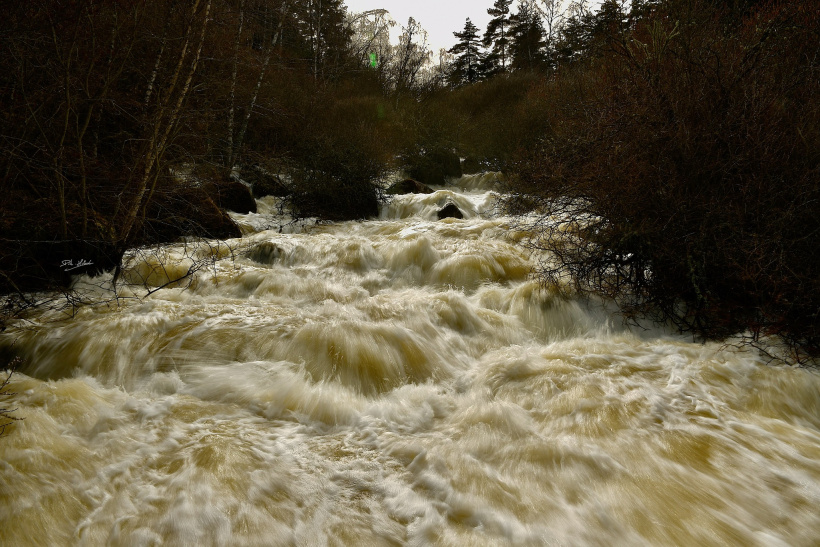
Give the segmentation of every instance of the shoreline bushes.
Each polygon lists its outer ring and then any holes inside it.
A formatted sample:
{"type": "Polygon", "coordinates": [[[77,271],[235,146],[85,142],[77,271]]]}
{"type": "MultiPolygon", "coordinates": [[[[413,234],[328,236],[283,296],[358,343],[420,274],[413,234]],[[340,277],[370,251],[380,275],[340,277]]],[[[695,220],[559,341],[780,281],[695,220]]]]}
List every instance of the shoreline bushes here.
{"type": "Polygon", "coordinates": [[[776,335],[789,345],[797,358],[820,355],[820,224],[820,3],[763,2],[733,19],[727,7],[703,0],[673,0],[656,3],[649,13],[629,25],[611,24],[596,55],[558,74],[540,90],[546,114],[543,133],[534,146],[520,149],[513,163],[510,190],[519,197],[508,204],[512,208],[538,203],[546,217],[570,213],[570,239],[560,239],[556,225],[540,222],[529,245],[552,252],[558,260],[540,269],[546,282],[570,278],[576,290],[601,294],[615,300],[628,317],[648,316],[710,340],[746,332],[755,341],[761,336],[776,335]]]}
{"type": "Polygon", "coordinates": [[[0,203],[0,294],[67,287],[70,280],[60,266],[65,259],[117,263],[128,248],[172,241],[182,236],[238,237],[240,231],[223,210],[253,211],[256,203],[228,178],[233,169],[249,166],[249,159],[262,157],[293,169],[301,208],[328,218],[358,218],[371,214],[377,194],[373,183],[385,168],[392,140],[390,111],[384,108],[378,74],[363,65],[351,43],[351,32],[341,0],[318,3],[299,0],[210,0],[115,2],[58,2],[45,0],[10,4],[0,24],[0,46],[6,54],[0,58],[0,203]],[[340,145],[352,153],[325,153],[318,167],[315,147],[340,145]],[[100,248],[105,255],[86,256],[72,241],[86,241],[100,248]],[[316,205],[327,191],[333,192],[334,210],[316,205]],[[176,174],[191,171],[198,179],[194,185],[176,174]],[[297,175],[334,172],[330,178],[297,175]],[[360,194],[338,199],[338,192],[360,194]]]}

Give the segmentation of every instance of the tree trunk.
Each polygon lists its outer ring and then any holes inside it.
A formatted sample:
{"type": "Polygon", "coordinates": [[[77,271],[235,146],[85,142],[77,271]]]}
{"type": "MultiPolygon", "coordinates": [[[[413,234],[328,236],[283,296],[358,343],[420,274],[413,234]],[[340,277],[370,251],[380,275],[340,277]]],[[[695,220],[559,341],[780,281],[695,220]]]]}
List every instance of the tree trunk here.
{"type": "Polygon", "coordinates": [[[56,29],[52,23],[52,36],[56,54],[63,70],[63,82],[65,97],[65,114],[63,118],[63,127],[59,142],[54,152],[52,169],[56,180],[61,228],[61,238],[68,239],[67,226],[66,197],[66,179],[63,169],[63,158],[66,140],[68,135],[72,108],[71,83],[71,67],[77,40],[76,29],[67,53],[64,55],[58,39],[56,29]]]}
{"type": "MultiPolygon", "coordinates": [[[[135,222],[142,207],[155,165],[159,165],[159,160],[163,155],[167,145],[170,134],[179,122],[181,107],[190,89],[190,85],[197,68],[205,38],[212,0],[207,0],[200,35],[199,43],[182,88],[178,93],[176,102],[167,118],[163,123],[164,114],[168,106],[168,100],[162,105],[156,115],[152,135],[147,144],[143,170],[138,183],[136,194],[128,211],[119,238],[121,244],[127,245],[135,222]]],[[[187,53],[193,27],[192,23],[186,32],[186,38],[167,96],[169,100],[174,93],[187,53]]],[[[192,10],[192,19],[195,14],[202,0],[195,0],[192,10]]],[[[156,181],[155,177],[151,189],[152,193],[156,181]]]]}
{"type": "Polygon", "coordinates": [[[262,65],[259,76],[256,83],[250,105],[246,112],[243,123],[238,134],[232,157],[235,162],[241,155],[241,149],[251,115],[256,104],[266,71],[271,59],[274,47],[277,41],[281,36],[285,14],[287,7],[287,2],[283,2],[280,15],[280,19],[277,31],[274,35],[272,42],[269,46],[262,65]]]}
{"type": "Polygon", "coordinates": [[[234,146],[235,116],[235,99],[238,71],[239,51],[244,19],[244,8],[245,0],[240,0],[239,9],[239,20],[234,49],[234,56],[230,95],[230,103],[228,125],[228,155],[227,168],[232,169],[234,165],[234,155],[235,151],[234,146]]]}
{"type": "Polygon", "coordinates": [[[147,110],[150,101],[161,64],[165,49],[167,45],[167,41],[168,33],[172,17],[171,16],[171,11],[170,9],[165,23],[160,45],[160,49],[155,62],[148,84],[144,101],[144,108],[147,110]]]}

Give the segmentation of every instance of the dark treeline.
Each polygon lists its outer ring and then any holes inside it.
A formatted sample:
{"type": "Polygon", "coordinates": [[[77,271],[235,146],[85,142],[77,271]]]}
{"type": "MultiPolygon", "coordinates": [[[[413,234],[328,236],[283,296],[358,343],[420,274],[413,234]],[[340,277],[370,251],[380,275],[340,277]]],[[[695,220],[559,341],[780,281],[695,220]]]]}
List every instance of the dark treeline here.
{"type": "Polygon", "coordinates": [[[58,266],[61,260],[93,257],[97,267],[113,267],[127,248],[170,241],[182,236],[230,237],[240,234],[224,210],[251,210],[236,174],[261,192],[284,194],[297,214],[339,220],[376,215],[384,173],[401,166],[421,182],[440,183],[462,171],[453,158],[466,157],[473,168],[499,169],[508,175],[508,212],[528,214],[527,243],[558,258],[542,268],[543,279],[613,298],[630,318],[651,317],[712,340],[746,332],[751,338],[777,334],[801,355],[820,353],[820,256],[815,252],[820,224],[820,72],[820,2],[733,0],[607,0],[593,10],[584,1],[488,0],[491,23],[481,30],[469,20],[454,34],[459,42],[434,63],[421,23],[411,19],[403,26],[399,44],[390,44],[388,30],[395,24],[384,10],[350,15],[339,0],[121,0],[112,2],[38,1],[11,4],[0,23],[0,67],[2,206],[0,221],[0,292],[23,292],[67,283],[58,266]],[[564,217],[560,230],[547,219],[564,217]]]}
{"type": "MultiPolygon", "coordinates": [[[[241,169],[243,178],[275,193],[282,182],[272,174],[288,173],[294,186],[280,188],[305,215],[359,219],[376,213],[378,194],[375,184],[385,169],[396,133],[388,121],[392,111],[383,91],[391,70],[376,70],[366,64],[367,53],[354,39],[358,22],[348,17],[340,0],[134,0],[100,1],[37,0],[6,3],[0,28],[0,144],[0,168],[3,199],[0,214],[0,292],[20,292],[68,283],[60,265],[66,260],[90,262],[105,269],[116,264],[125,249],[191,235],[214,237],[239,236],[239,230],[223,210],[254,209],[246,188],[231,178],[232,170],[241,169]]],[[[400,77],[415,82],[407,66],[400,77]]]]}
{"type": "MultiPolygon", "coordinates": [[[[509,173],[511,198],[507,204],[511,212],[537,211],[537,221],[525,223],[531,247],[552,251],[555,260],[542,265],[541,274],[547,282],[570,282],[576,290],[601,294],[616,301],[629,318],[650,317],[711,340],[743,333],[753,341],[772,334],[787,342],[799,358],[820,353],[820,190],[820,7],[819,2],[683,0],[635,1],[629,4],[608,0],[594,13],[578,7],[547,24],[543,4],[520,4],[518,14],[540,10],[540,24],[533,24],[530,40],[512,30],[516,18],[509,15],[508,46],[504,48],[500,32],[488,30],[485,56],[478,55],[478,83],[460,88],[447,99],[462,117],[457,144],[509,173]],[[485,76],[500,72],[511,75],[502,78],[485,76]],[[566,219],[560,227],[548,220],[566,219]],[[523,59],[535,61],[522,70],[523,59]]],[[[500,22],[508,2],[499,0],[495,6],[500,22]]],[[[458,84],[472,80],[463,71],[458,84]]]]}

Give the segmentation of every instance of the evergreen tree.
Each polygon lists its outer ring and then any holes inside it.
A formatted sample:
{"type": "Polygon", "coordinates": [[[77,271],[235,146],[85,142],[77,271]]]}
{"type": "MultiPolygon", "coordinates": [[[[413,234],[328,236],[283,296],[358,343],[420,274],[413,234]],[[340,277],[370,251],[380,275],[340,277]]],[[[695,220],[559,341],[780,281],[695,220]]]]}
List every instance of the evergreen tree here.
{"type": "Polygon", "coordinates": [[[565,23],[560,32],[559,38],[554,47],[554,53],[559,64],[568,64],[579,60],[586,56],[591,40],[591,33],[590,31],[592,16],[589,12],[579,12],[571,15],[565,23]]]}
{"type": "Polygon", "coordinates": [[[464,31],[453,33],[460,41],[447,52],[457,55],[454,60],[450,77],[451,84],[455,86],[478,81],[482,76],[482,70],[483,56],[480,50],[481,46],[477,27],[467,18],[465,24],[464,31]]]}
{"type": "Polygon", "coordinates": [[[544,67],[547,63],[545,51],[546,44],[544,28],[536,7],[531,2],[524,0],[519,3],[518,12],[510,17],[511,25],[510,29],[512,61],[510,66],[515,70],[530,70],[544,67]]]}
{"type": "Polygon", "coordinates": [[[487,10],[487,13],[493,17],[488,24],[483,41],[485,47],[493,46],[486,58],[487,72],[490,74],[506,71],[508,67],[510,59],[510,42],[509,31],[511,22],[509,14],[512,0],[496,0],[493,8],[487,10]]]}
{"type": "Polygon", "coordinates": [[[644,14],[648,13],[651,5],[643,0],[632,1],[632,12],[626,13],[622,2],[618,0],[604,0],[597,12],[580,10],[568,19],[561,31],[561,36],[555,48],[558,60],[563,63],[569,63],[601,55],[606,48],[608,42],[628,29],[631,23],[644,14]]]}
{"type": "Polygon", "coordinates": [[[341,0],[294,0],[291,8],[295,26],[301,41],[302,49],[301,56],[312,65],[313,76],[317,79],[335,76],[343,64],[347,61],[346,56],[350,50],[351,37],[353,33],[346,21],[346,8],[341,0]]]}

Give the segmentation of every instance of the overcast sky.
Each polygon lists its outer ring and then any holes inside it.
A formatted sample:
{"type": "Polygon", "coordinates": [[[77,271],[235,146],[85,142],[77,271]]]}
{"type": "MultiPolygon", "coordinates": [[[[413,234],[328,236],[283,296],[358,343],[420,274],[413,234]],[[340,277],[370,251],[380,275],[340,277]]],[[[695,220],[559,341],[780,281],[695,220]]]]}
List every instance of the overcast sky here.
{"type": "MultiPolygon", "coordinates": [[[[343,0],[349,12],[356,13],[376,9],[387,9],[395,21],[401,25],[406,25],[408,18],[412,16],[428,33],[428,42],[436,57],[440,48],[450,49],[458,40],[453,36],[453,32],[463,30],[465,21],[468,16],[478,28],[482,36],[490,17],[486,11],[493,6],[494,0],[472,0],[466,1],[436,0],[343,0]]],[[[394,40],[398,34],[393,34],[394,40]]]]}

